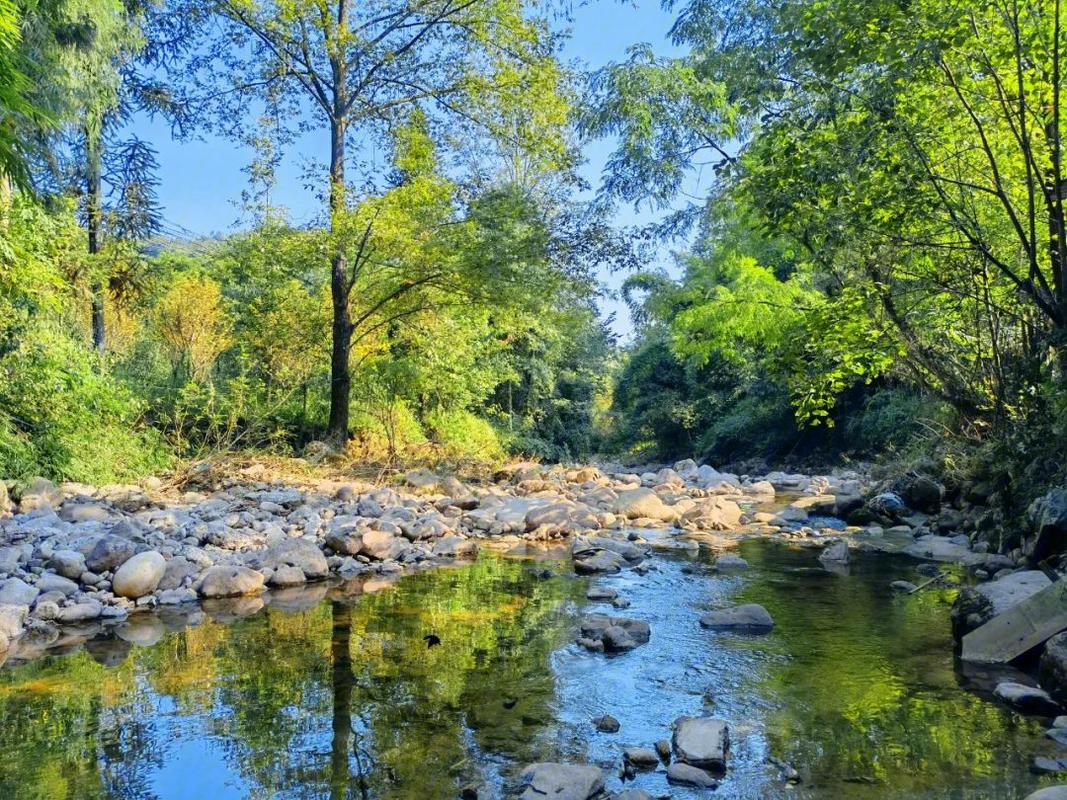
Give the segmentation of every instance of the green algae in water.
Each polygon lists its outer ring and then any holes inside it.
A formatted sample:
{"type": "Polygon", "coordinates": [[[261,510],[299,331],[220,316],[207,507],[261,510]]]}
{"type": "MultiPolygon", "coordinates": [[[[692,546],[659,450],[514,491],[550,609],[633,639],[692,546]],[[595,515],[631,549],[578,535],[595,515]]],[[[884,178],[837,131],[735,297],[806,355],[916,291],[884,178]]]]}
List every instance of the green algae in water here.
{"type": "MultiPolygon", "coordinates": [[[[24,798],[197,798],[454,798],[467,783],[480,784],[485,797],[503,797],[521,764],[539,760],[580,760],[617,766],[622,746],[668,738],[670,721],[681,714],[710,713],[731,721],[733,742],[729,775],[714,796],[726,798],[1020,798],[1042,783],[1026,770],[1034,754],[1047,745],[1039,725],[960,688],[948,632],[949,592],[928,591],[904,598],[888,590],[889,580],[913,576],[914,561],[861,557],[847,576],[818,572],[815,552],[750,541],[741,548],[753,568],[737,575],[683,574],[684,559],[656,557],[654,572],[601,578],[633,602],[625,614],[651,621],[652,641],[634,652],[615,657],[587,653],[571,645],[578,610],[607,610],[584,601],[587,579],[537,576],[542,564],[484,556],[472,565],[407,577],[374,594],[357,585],[315,590],[288,604],[282,594],[256,614],[259,602],[211,605],[193,627],[145,617],[124,633],[145,647],[115,637],[90,642],[74,652],[0,670],[0,798],[24,798]],[[704,631],[696,623],[702,609],[742,601],[763,603],[778,623],[770,636],[735,636],[704,631]],[[784,788],[767,756],[782,758],[799,769],[805,781],[797,788],[784,788]],[[616,735],[597,734],[589,721],[603,712],[619,717],[623,729],[616,735]],[[429,634],[440,637],[440,646],[427,647],[429,634]]],[[[639,775],[635,785],[680,799],[706,796],[667,788],[662,771],[639,775]]]]}

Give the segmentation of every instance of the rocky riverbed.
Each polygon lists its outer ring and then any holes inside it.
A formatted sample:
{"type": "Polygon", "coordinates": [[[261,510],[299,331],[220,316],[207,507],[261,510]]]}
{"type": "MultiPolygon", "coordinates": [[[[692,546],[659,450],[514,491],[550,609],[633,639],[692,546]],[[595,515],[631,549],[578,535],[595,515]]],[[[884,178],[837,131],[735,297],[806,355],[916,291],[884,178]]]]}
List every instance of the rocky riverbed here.
{"type": "MultiPolygon", "coordinates": [[[[982,583],[962,594],[952,620],[959,636],[1049,584],[1048,576],[1027,568],[1027,553],[992,554],[984,541],[959,529],[959,511],[940,507],[940,487],[923,485],[899,492],[874,492],[861,474],[847,472],[817,476],[787,474],[735,475],[685,461],[655,470],[631,471],[617,465],[574,468],[519,463],[485,481],[467,482],[417,469],[389,487],[339,480],[301,479],[272,475],[260,464],[221,475],[207,466],[178,488],[153,479],[138,485],[96,487],[33,481],[13,499],[0,498],[0,651],[11,664],[27,662],[58,647],[67,651],[106,632],[139,644],[157,612],[178,613],[226,598],[238,598],[243,616],[299,587],[332,585],[358,578],[371,581],[467,559],[483,548],[514,552],[547,544],[566,547],[577,575],[640,575],[655,567],[649,555],[658,550],[690,554],[711,548],[718,556],[713,568],[720,574],[743,574],[748,563],[726,550],[749,538],[774,538],[820,549],[816,560],[824,572],[846,574],[856,551],[899,553],[924,561],[955,563],[982,583]]],[[[655,740],[632,746],[623,755],[622,772],[634,774],[663,766],[670,785],[713,788],[726,768],[731,736],[726,722],[712,716],[681,716],[655,740]]],[[[605,584],[592,587],[588,600],[610,607],[582,617],[577,643],[602,658],[645,647],[656,632],[627,597],[605,584]]],[[[600,767],[543,761],[522,773],[525,797],[599,797],[604,785],[600,767]]],[[[995,687],[998,700],[1025,713],[1049,716],[1050,740],[1061,727],[1051,721],[1062,701],[1063,644],[1054,639],[1041,666],[1051,693],[1011,680],[995,687]]],[[[706,630],[755,637],[774,630],[775,618],[759,603],[736,603],[708,609],[697,621],[706,630]]],[[[892,588],[912,593],[924,577],[919,571],[915,582],[896,580],[892,588]]],[[[1067,765],[1047,756],[1037,767],[1055,773],[1067,765]]],[[[651,797],[635,788],[619,797],[651,797]]],[[[787,782],[793,767],[780,765],[787,782]]]]}

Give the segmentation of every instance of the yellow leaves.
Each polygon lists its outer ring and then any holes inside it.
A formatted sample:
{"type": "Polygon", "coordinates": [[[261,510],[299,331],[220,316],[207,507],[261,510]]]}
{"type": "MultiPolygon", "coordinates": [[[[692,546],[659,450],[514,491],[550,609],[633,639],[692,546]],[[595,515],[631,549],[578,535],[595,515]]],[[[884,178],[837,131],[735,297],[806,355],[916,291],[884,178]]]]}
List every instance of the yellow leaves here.
{"type": "Polygon", "coordinates": [[[217,358],[231,343],[232,324],[222,305],[221,290],[219,284],[207,277],[188,274],[178,277],[156,306],[156,327],[168,350],[176,368],[183,365],[195,379],[203,379],[208,376],[217,358]]]}

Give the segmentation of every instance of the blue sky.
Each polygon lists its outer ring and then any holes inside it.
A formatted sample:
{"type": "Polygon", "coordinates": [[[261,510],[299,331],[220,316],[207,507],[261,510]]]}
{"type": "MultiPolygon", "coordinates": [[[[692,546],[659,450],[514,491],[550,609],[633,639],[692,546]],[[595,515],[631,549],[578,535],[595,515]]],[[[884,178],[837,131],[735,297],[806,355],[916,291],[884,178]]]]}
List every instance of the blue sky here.
{"type": "MultiPolygon", "coordinates": [[[[184,142],[172,141],[167,124],[161,121],[145,121],[136,126],[138,135],[152,142],[158,150],[160,187],[159,194],[168,230],[183,229],[198,235],[226,234],[237,229],[240,213],[238,203],[247,182],[242,168],[248,164],[252,153],[232,141],[213,137],[184,142]]],[[[662,9],[658,2],[641,2],[635,5],[605,0],[594,1],[576,9],[569,25],[572,35],[563,52],[564,59],[591,70],[625,57],[626,48],[637,42],[650,42],[657,52],[669,53],[672,49],[666,37],[675,15],[662,9]]],[[[278,183],[272,202],[286,207],[294,222],[310,221],[321,210],[317,199],[304,187],[303,172],[309,160],[326,163],[328,138],[321,135],[306,137],[289,150],[278,171],[278,183]]],[[[592,187],[598,187],[602,170],[613,144],[604,140],[585,143],[586,163],[581,170],[592,187]]],[[[603,314],[616,314],[615,331],[625,338],[631,326],[624,307],[617,299],[607,298],[601,304],[603,314]]],[[[651,212],[620,208],[616,221],[622,225],[647,222],[655,217],[651,212]]],[[[601,278],[610,291],[617,289],[624,276],[604,274],[601,278]]],[[[660,254],[660,266],[670,266],[669,253],[660,254]]]]}

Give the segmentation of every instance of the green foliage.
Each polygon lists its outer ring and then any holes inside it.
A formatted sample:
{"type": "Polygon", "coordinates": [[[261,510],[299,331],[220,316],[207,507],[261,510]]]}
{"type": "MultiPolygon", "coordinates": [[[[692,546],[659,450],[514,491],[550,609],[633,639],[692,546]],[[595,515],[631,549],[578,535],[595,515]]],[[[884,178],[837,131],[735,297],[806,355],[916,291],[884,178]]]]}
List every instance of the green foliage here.
{"type": "Polygon", "coordinates": [[[438,410],[427,415],[426,425],[438,449],[440,459],[451,464],[493,464],[501,462],[505,456],[503,444],[496,430],[490,422],[467,411],[452,411],[438,410]]]}

